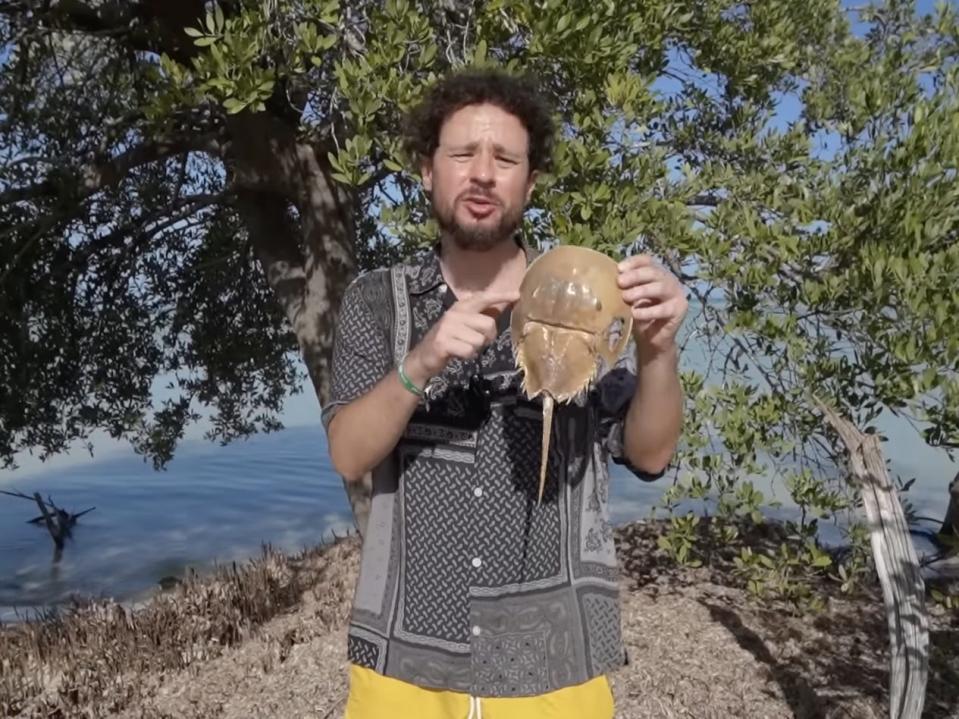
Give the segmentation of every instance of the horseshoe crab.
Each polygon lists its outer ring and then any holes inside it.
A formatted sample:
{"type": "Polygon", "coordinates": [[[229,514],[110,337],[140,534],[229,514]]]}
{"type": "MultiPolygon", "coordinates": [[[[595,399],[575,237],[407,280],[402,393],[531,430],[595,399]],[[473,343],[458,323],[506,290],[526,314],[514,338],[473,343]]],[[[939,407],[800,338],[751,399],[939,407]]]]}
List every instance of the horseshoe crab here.
{"type": "Polygon", "coordinates": [[[570,401],[587,387],[597,374],[599,358],[613,365],[629,341],[632,325],[631,307],[623,299],[617,283],[618,271],[616,262],[604,254],[588,248],[570,245],[560,245],[537,257],[527,269],[520,287],[520,298],[511,311],[511,333],[514,356],[518,366],[523,372],[522,388],[529,400],[543,394],[543,429],[538,499],[541,503],[545,484],[554,404],[570,401]]]}

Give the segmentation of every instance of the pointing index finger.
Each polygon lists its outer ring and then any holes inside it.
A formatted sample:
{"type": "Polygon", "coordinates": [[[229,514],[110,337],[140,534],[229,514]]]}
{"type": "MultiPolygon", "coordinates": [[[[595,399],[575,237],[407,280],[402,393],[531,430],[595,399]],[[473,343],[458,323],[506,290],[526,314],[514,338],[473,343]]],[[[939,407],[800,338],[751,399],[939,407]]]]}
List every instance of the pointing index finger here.
{"type": "Polygon", "coordinates": [[[519,299],[519,291],[512,291],[500,290],[498,291],[482,291],[474,293],[460,302],[461,307],[466,310],[480,313],[495,317],[519,299]]]}

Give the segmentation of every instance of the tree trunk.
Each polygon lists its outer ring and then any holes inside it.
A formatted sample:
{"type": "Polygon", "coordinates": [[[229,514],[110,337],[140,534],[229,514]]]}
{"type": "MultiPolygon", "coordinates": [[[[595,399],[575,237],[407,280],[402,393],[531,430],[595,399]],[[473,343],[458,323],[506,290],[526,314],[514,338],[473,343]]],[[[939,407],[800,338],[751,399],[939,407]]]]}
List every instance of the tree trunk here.
{"type": "MultiPolygon", "coordinates": [[[[297,333],[304,348],[304,357],[321,405],[325,406],[330,396],[330,383],[335,324],[346,288],[357,273],[354,196],[335,184],[324,153],[322,165],[314,148],[302,144],[297,146],[301,182],[298,204],[301,232],[306,244],[306,289],[304,319],[297,333]]],[[[372,496],[372,477],[368,472],[360,482],[342,482],[350,504],[358,532],[365,537],[372,496]]]]}
{"type": "Polygon", "coordinates": [[[925,605],[925,586],[902,506],[885,466],[878,436],[864,434],[852,423],[821,402],[817,402],[826,419],[840,437],[847,450],[850,472],[860,488],[869,526],[873,555],[882,590],[890,638],[889,719],[919,719],[922,713],[928,677],[929,649],[928,618],[925,605]]]}
{"type": "MultiPolygon", "coordinates": [[[[335,321],[346,288],[357,272],[353,197],[332,181],[324,155],[308,145],[297,142],[293,129],[268,114],[240,114],[231,121],[232,173],[238,188],[238,209],[247,226],[260,264],[297,338],[314,389],[321,407],[330,399],[330,380],[335,321]]],[[[371,484],[369,476],[362,483],[344,483],[358,532],[364,535],[369,511],[371,484]]]]}

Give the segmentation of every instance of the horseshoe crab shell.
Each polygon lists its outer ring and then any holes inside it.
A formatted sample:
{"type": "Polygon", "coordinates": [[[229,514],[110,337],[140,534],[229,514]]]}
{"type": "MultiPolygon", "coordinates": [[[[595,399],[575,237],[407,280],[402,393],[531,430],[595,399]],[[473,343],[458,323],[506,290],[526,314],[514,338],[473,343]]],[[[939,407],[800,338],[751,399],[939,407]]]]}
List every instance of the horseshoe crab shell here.
{"type": "Polygon", "coordinates": [[[628,342],[632,327],[631,306],[622,300],[622,292],[617,283],[618,271],[616,262],[604,254],[588,248],[562,244],[539,256],[528,267],[520,287],[520,298],[511,311],[511,333],[514,356],[518,367],[523,371],[522,389],[530,400],[542,394],[544,419],[538,501],[543,499],[554,403],[568,402],[588,387],[597,374],[600,358],[610,365],[614,364],[628,342]]]}

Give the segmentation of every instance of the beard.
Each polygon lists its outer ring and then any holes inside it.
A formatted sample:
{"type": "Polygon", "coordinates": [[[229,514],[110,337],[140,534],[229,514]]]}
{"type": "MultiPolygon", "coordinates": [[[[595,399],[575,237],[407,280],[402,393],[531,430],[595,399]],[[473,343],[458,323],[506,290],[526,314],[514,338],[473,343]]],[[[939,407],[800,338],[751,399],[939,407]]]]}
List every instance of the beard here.
{"type": "MultiPolygon", "coordinates": [[[[486,252],[511,239],[521,224],[524,208],[520,205],[511,208],[499,203],[502,212],[499,221],[493,226],[485,226],[478,223],[472,226],[465,226],[456,219],[456,200],[447,207],[439,207],[434,203],[434,215],[442,232],[448,236],[459,249],[477,252],[486,252]]],[[[471,192],[473,196],[481,193],[471,192]]]]}

